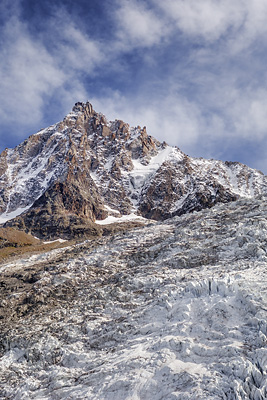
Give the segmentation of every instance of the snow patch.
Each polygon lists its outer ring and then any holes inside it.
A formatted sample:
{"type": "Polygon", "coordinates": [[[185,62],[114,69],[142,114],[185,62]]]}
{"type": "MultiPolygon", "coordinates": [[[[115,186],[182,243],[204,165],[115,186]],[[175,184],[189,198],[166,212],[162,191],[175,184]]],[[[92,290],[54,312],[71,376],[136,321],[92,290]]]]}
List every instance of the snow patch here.
{"type": "Polygon", "coordinates": [[[106,205],[104,206],[106,210],[117,214],[121,214],[120,213],[118,210],[114,209],[113,209],[110,207],[106,205]]]}
{"type": "Polygon", "coordinates": [[[68,240],[66,240],[59,238],[58,239],[51,241],[47,241],[43,242],[45,244],[49,244],[59,242],[59,243],[63,243],[67,241],[68,240]]]}
{"type": "Polygon", "coordinates": [[[142,189],[149,180],[161,166],[164,162],[169,161],[181,161],[183,157],[181,152],[176,148],[168,146],[162,150],[155,156],[151,158],[150,162],[146,165],[142,164],[139,160],[132,160],[133,165],[134,169],[128,172],[122,171],[124,177],[129,183],[128,185],[131,189],[132,193],[134,193],[134,198],[132,198],[132,202],[135,207],[137,207],[140,199],[142,189]]]}
{"type": "Polygon", "coordinates": [[[163,163],[168,160],[176,159],[177,161],[181,159],[181,155],[176,151],[178,150],[170,146],[167,146],[166,148],[159,152],[156,156],[152,157],[148,165],[144,165],[138,160],[132,160],[133,166],[134,164],[134,169],[128,173],[134,187],[137,189],[144,184],[144,181],[148,179],[154,172],[158,170],[163,163]]]}
{"type": "Polygon", "coordinates": [[[101,225],[105,225],[115,223],[121,223],[129,221],[148,221],[147,219],[137,215],[133,213],[132,213],[128,215],[124,215],[121,217],[108,216],[106,219],[102,220],[96,220],[95,223],[101,225]]]}
{"type": "Polygon", "coordinates": [[[29,209],[32,205],[29,205],[29,206],[22,208],[18,208],[14,211],[9,213],[4,213],[0,215],[0,224],[2,224],[18,216],[29,209]]]}

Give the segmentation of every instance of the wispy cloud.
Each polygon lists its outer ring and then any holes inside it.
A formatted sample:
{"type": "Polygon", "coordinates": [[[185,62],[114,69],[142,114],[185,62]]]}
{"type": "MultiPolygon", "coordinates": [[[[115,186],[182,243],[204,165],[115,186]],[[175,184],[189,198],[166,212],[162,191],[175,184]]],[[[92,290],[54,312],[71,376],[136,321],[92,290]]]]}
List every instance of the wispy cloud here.
{"type": "MultiPolygon", "coordinates": [[[[97,66],[103,62],[103,55],[97,43],[90,39],[75,26],[73,25],[68,14],[60,26],[54,25],[53,33],[48,29],[43,35],[32,33],[17,11],[17,15],[7,17],[1,35],[0,83],[0,117],[2,123],[18,123],[21,128],[21,134],[23,134],[23,127],[30,127],[41,122],[48,99],[53,99],[54,105],[57,99],[63,110],[67,104],[69,108],[78,98],[87,99],[87,94],[83,82],[83,73],[91,74],[97,66]]],[[[50,29],[55,20],[53,16],[47,24],[50,29]]]]}
{"type": "Polygon", "coordinates": [[[165,25],[165,21],[161,19],[159,15],[156,14],[156,10],[150,7],[148,3],[134,0],[117,0],[118,7],[114,13],[117,24],[117,37],[121,45],[121,48],[125,50],[134,47],[150,47],[159,44],[165,36],[166,37],[169,31],[168,25],[165,25]]]}
{"type": "Polygon", "coordinates": [[[244,9],[242,9],[242,0],[237,3],[230,0],[219,1],[215,0],[201,0],[203,1],[191,0],[186,1],[180,0],[167,0],[159,5],[165,14],[165,17],[168,18],[175,23],[178,29],[184,34],[192,36],[196,38],[205,39],[205,41],[210,42],[216,41],[230,29],[234,29],[238,27],[242,24],[245,17],[244,9]]]}
{"type": "Polygon", "coordinates": [[[0,112],[1,119],[8,122],[12,119],[19,119],[22,124],[31,119],[39,120],[42,112],[41,109],[45,100],[45,96],[49,95],[53,89],[61,87],[66,78],[63,71],[58,68],[54,59],[45,48],[42,43],[32,39],[24,25],[16,18],[12,18],[6,26],[3,35],[4,38],[1,51],[3,56],[0,62],[0,79],[1,83],[0,100],[1,107],[0,112]]]}

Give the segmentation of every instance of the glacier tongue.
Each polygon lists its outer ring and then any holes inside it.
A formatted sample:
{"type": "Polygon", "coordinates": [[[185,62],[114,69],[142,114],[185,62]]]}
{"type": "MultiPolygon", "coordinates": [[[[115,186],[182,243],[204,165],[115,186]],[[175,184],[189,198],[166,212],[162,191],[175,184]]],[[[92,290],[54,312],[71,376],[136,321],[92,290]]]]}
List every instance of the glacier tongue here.
{"type": "Polygon", "coordinates": [[[244,200],[224,205],[217,205],[211,209],[170,219],[162,223],[155,223],[109,238],[105,237],[79,244],[49,255],[34,256],[31,263],[27,260],[16,260],[5,265],[1,273],[2,289],[0,295],[2,316],[0,376],[1,382],[0,399],[49,399],[162,400],[197,400],[242,399],[263,400],[267,398],[267,304],[266,266],[267,209],[266,196],[254,200],[244,200]]]}

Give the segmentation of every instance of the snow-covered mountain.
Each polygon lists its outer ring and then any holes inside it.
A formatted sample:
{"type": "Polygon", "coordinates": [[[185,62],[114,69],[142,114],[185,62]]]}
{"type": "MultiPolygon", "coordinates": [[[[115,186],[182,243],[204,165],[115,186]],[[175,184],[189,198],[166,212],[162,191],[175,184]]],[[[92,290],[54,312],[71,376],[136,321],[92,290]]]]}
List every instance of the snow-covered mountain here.
{"type": "Polygon", "coordinates": [[[0,399],[21,400],[78,400],[265,400],[267,396],[267,229],[267,197],[262,196],[255,199],[245,199],[225,204],[217,204],[213,208],[174,217],[163,222],[154,222],[141,228],[111,236],[101,237],[51,252],[11,261],[0,267],[0,399]]]}
{"type": "Polygon", "coordinates": [[[147,134],[145,127],[130,128],[129,125],[119,120],[108,122],[102,114],[94,111],[92,105],[88,103],[76,103],[71,113],[66,116],[64,120],[31,136],[14,149],[6,149],[0,156],[0,222],[28,231],[40,237],[76,236],[83,231],[96,233],[98,228],[93,222],[104,221],[109,222],[110,217],[120,217],[124,215],[137,215],[150,219],[161,220],[192,211],[210,207],[218,202],[228,202],[243,197],[249,198],[267,192],[266,176],[259,172],[239,163],[225,162],[193,158],[186,155],[179,149],[160,142],[147,134]]]}

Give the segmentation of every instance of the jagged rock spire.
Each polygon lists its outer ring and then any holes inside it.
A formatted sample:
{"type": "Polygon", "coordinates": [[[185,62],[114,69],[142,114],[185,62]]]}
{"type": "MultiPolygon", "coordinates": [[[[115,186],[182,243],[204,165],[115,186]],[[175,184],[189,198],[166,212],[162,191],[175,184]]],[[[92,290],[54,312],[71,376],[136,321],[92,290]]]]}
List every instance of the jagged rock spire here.
{"type": "Polygon", "coordinates": [[[74,112],[81,112],[85,113],[89,116],[93,115],[95,112],[92,105],[88,100],[86,103],[80,102],[75,103],[75,104],[72,110],[74,112]]]}

